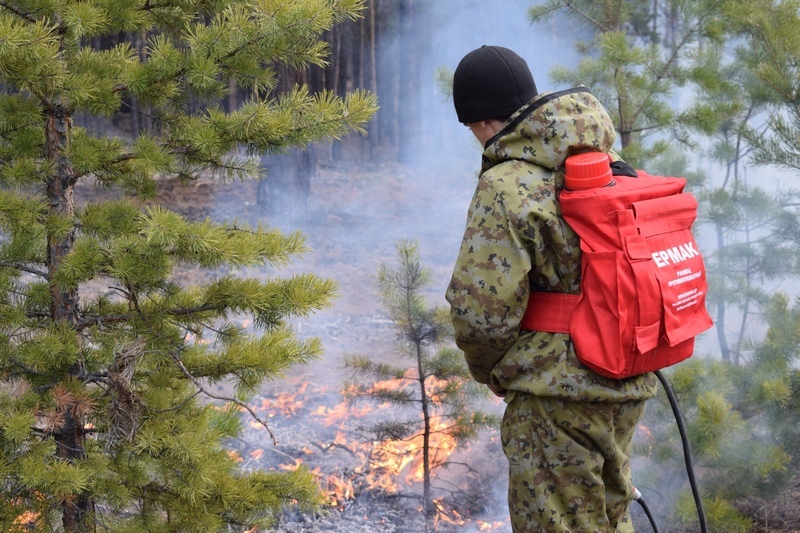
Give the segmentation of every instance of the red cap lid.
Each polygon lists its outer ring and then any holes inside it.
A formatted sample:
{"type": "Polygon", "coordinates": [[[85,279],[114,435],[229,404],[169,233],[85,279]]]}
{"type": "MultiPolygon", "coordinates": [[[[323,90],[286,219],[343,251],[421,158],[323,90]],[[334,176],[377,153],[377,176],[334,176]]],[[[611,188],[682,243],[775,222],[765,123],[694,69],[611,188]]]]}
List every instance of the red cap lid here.
{"type": "Polygon", "coordinates": [[[566,170],[566,186],[570,189],[586,189],[605,186],[613,181],[612,171],[610,165],[610,160],[608,154],[601,152],[587,152],[568,157],[565,162],[566,170]]]}

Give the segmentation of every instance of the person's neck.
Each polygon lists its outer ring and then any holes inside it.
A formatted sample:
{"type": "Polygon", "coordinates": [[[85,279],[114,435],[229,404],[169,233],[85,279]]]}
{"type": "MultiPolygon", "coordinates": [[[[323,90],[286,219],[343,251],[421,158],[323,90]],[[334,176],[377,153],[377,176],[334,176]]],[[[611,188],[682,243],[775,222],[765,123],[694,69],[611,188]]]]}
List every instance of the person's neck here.
{"type": "Polygon", "coordinates": [[[487,119],[468,124],[472,132],[483,146],[502,129],[506,122],[495,119],[487,119]]]}

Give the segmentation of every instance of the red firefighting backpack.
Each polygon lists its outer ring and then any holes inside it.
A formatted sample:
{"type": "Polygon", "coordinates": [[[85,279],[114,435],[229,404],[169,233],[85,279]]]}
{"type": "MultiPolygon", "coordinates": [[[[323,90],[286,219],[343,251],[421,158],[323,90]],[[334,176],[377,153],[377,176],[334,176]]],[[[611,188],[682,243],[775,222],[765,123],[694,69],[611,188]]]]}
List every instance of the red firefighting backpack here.
{"type": "Polygon", "coordinates": [[[686,179],[653,176],[641,170],[613,176],[607,155],[598,151],[570,157],[567,161],[567,188],[558,197],[563,217],[580,238],[582,257],[581,294],[575,295],[532,291],[521,327],[525,329],[570,334],[579,360],[599,374],[620,379],[660,369],[683,361],[693,354],[695,336],[713,326],[705,307],[707,285],[704,261],[690,229],[697,216],[697,200],[684,190],[686,179]]]}

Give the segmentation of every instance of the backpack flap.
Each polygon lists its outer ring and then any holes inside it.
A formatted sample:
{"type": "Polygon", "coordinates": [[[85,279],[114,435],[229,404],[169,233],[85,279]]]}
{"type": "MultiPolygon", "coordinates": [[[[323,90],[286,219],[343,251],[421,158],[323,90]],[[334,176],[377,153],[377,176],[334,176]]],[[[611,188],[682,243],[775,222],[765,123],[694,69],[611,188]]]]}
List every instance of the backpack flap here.
{"type": "Polygon", "coordinates": [[[705,296],[707,292],[706,272],[703,260],[691,231],[691,227],[696,217],[697,200],[687,192],[661,198],[641,201],[633,204],[637,228],[647,244],[652,259],[648,263],[649,269],[658,280],[663,304],[664,333],[670,346],[675,346],[711,328],[712,321],[705,308],[705,296]]]}

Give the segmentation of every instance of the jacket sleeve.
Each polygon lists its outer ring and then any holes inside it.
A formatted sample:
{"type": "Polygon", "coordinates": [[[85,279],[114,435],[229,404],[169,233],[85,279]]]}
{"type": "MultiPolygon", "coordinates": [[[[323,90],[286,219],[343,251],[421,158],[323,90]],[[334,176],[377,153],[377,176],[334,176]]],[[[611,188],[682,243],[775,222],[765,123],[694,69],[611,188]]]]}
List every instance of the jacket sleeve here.
{"type": "Polygon", "coordinates": [[[490,383],[490,372],[518,339],[519,326],[527,304],[529,289],[528,275],[531,268],[531,259],[507,210],[506,199],[485,176],[481,176],[468,212],[466,228],[446,297],[451,306],[451,318],[454,326],[457,346],[463,351],[473,377],[480,383],[490,383]]]}

